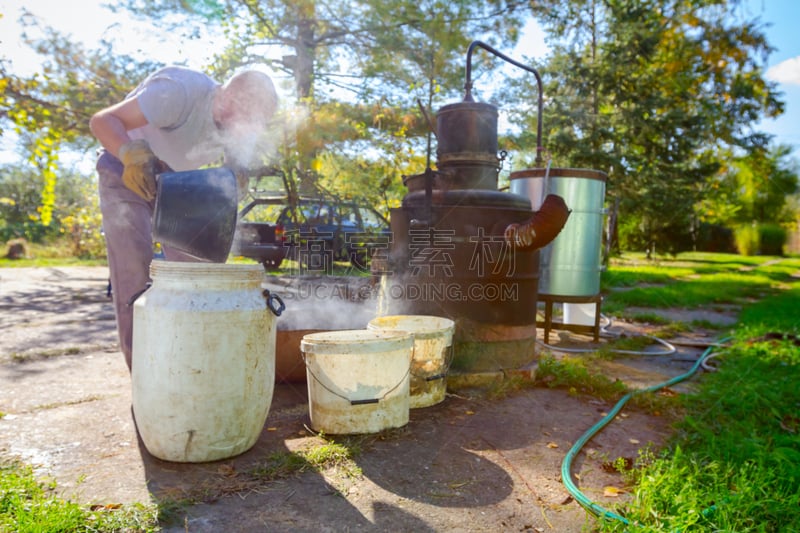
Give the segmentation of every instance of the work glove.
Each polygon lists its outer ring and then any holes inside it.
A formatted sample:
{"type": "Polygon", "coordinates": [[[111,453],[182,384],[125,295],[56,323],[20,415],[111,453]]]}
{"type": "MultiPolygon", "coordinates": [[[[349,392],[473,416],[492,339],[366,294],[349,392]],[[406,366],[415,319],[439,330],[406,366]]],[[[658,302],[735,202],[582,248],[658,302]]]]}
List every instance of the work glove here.
{"type": "Polygon", "coordinates": [[[125,186],[148,202],[153,200],[156,195],[156,174],[170,170],[168,166],[156,157],[145,139],[137,139],[124,144],[119,151],[120,159],[124,166],[122,179],[125,186]]]}

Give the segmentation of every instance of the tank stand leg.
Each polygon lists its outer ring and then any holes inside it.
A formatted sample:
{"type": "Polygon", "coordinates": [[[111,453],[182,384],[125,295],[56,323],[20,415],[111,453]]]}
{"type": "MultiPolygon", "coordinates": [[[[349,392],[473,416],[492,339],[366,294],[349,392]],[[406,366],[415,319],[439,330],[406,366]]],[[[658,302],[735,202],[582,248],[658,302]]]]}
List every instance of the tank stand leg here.
{"type": "Polygon", "coordinates": [[[591,333],[595,343],[599,343],[602,295],[598,294],[594,296],[582,297],[584,296],[563,296],[544,294],[538,294],[538,302],[544,302],[545,307],[544,316],[544,321],[537,321],[537,326],[544,328],[544,343],[549,345],[549,338],[550,332],[554,329],[558,329],[572,331],[582,333],[591,333]],[[553,312],[553,303],[557,301],[561,303],[595,303],[595,308],[594,325],[580,325],[568,324],[561,322],[554,325],[552,316],[553,312]]]}

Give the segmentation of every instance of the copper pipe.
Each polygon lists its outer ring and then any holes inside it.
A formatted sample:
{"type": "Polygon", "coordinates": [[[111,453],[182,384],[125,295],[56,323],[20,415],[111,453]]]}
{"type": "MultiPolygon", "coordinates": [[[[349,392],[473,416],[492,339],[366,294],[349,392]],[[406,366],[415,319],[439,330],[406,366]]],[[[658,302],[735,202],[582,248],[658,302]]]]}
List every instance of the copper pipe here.
{"type": "Polygon", "coordinates": [[[505,229],[504,236],[507,243],[517,249],[537,249],[545,246],[555,239],[565,225],[571,212],[562,197],[550,193],[545,199],[540,208],[531,219],[522,224],[512,223],[505,229]]]}
{"type": "Polygon", "coordinates": [[[480,41],[473,41],[468,48],[466,62],[466,70],[465,93],[463,101],[468,102],[474,101],[471,92],[473,83],[471,77],[472,66],[471,59],[473,52],[476,47],[480,47],[509,63],[517,67],[534,74],[536,80],[538,92],[537,107],[537,127],[536,142],[537,146],[535,162],[537,166],[541,166],[543,149],[542,142],[542,125],[543,103],[543,87],[542,80],[538,71],[531,67],[523,64],[507,56],[485,43],[480,41]]]}

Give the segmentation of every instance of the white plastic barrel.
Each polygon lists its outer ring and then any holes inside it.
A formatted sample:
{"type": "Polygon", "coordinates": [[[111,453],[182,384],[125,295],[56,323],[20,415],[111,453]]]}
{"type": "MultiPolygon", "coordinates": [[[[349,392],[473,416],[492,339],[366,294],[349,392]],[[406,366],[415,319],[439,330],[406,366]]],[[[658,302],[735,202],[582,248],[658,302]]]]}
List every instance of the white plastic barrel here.
{"type": "Polygon", "coordinates": [[[228,265],[224,264],[153,261],[150,272],[154,284],[134,303],[132,382],[132,403],[137,428],[147,450],[154,456],[167,461],[184,462],[206,462],[238,455],[254,445],[263,429],[273,396],[274,383],[276,324],[262,294],[263,269],[258,265],[228,265]]]}
{"type": "Polygon", "coordinates": [[[391,315],[373,318],[368,324],[368,330],[396,330],[411,333],[414,338],[414,347],[410,373],[410,409],[432,406],[444,400],[446,392],[446,376],[451,358],[448,356],[452,347],[455,324],[452,320],[442,317],[423,315],[391,315]]]}
{"type": "Polygon", "coordinates": [[[300,344],[306,364],[310,423],[314,430],[330,434],[355,434],[374,433],[386,429],[401,427],[407,424],[409,419],[409,375],[413,346],[413,338],[409,333],[393,331],[374,331],[366,330],[343,330],[313,333],[304,336],[300,344]]]}

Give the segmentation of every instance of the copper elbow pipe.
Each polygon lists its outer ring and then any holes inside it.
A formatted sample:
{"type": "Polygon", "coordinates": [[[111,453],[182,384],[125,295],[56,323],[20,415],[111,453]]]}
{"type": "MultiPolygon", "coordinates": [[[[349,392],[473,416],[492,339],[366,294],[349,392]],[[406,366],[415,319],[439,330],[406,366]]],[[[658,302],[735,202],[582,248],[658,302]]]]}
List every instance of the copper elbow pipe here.
{"type": "Polygon", "coordinates": [[[537,249],[545,246],[555,239],[565,225],[570,214],[570,211],[562,197],[550,193],[545,199],[540,208],[527,223],[512,223],[505,229],[504,236],[507,243],[517,249],[537,249]]]}

